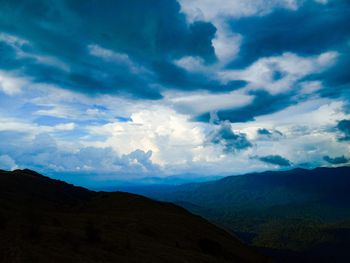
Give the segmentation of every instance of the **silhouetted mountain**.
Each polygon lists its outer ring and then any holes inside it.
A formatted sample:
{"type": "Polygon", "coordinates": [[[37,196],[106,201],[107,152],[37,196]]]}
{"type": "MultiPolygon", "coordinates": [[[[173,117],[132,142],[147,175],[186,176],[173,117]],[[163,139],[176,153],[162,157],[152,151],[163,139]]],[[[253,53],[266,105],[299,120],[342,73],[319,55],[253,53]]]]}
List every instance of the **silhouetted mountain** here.
{"type": "Polygon", "coordinates": [[[174,202],[198,214],[235,233],[248,244],[258,247],[262,247],[267,252],[284,262],[311,262],[350,262],[350,257],[347,249],[350,245],[350,167],[341,167],[339,168],[318,168],[313,170],[299,169],[248,174],[240,176],[232,176],[216,181],[175,186],[153,187],[151,192],[145,188],[135,188],[130,190],[161,200],[174,202]]]}
{"type": "Polygon", "coordinates": [[[268,258],[244,245],[236,238],[200,217],[191,214],[184,209],[170,203],[157,202],[137,195],[118,192],[114,193],[94,192],[59,181],[50,179],[30,170],[17,170],[12,172],[0,171],[0,262],[152,262],[269,262],[268,258]]]}

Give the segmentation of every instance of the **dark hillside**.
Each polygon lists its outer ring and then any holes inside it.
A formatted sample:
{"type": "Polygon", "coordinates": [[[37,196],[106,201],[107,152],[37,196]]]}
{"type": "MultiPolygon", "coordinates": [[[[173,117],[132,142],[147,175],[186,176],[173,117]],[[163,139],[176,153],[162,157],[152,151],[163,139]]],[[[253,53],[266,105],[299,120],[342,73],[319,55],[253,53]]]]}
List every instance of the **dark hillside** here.
{"type": "Polygon", "coordinates": [[[246,246],[231,235],[198,216],[194,216],[184,209],[169,203],[158,202],[136,195],[118,192],[114,193],[94,192],[45,177],[29,170],[17,170],[13,172],[0,171],[0,262],[144,262],[268,262],[267,258],[246,246]]]}
{"type": "Polygon", "coordinates": [[[311,170],[302,169],[248,174],[240,176],[232,176],[219,180],[210,182],[189,184],[178,186],[158,188],[151,192],[140,188],[138,192],[157,199],[174,202],[202,216],[234,233],[250,245],[263,248],[263,251],[269,253],[284,262],[289,259],[293,262],[303,260],[303,262],[341,262],[350,261],[347,249],[350,245],[350,167],[340,167],[338,168],[318,168],[311,170]]]}

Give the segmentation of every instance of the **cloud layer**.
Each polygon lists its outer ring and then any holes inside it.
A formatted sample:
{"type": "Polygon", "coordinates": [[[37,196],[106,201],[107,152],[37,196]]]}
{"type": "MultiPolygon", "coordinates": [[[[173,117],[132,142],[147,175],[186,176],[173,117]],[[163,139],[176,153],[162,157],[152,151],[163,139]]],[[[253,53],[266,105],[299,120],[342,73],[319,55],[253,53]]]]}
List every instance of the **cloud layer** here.
{"type": "Polygon", "coordinates": [[[196,1],[175,0],[127,1],[92,0],[80,1],[6,0],[0,2],[0,169],[32,168],[49,172],[98,173],[140,176],[184,174],[220,175],[300,166],[305,167],[327,166],[347,164],[349,159],[350,119],[350,81],[349,76],[350,32],[347,21],[350,14],[350,2],[345,0],[316,1],[312,0],[260,1],[196,1]]]}

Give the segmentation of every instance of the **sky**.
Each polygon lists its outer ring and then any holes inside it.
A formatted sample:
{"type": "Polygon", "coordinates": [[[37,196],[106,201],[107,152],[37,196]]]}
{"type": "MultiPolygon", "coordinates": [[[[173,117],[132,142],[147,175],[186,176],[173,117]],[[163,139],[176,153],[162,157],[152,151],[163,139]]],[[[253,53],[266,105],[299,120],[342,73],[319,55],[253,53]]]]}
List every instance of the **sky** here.
{"type": "Polygon", "coordinates": [[[123,179],[137,180],[144,177],[188,176],[189,178],[238,174],[258,171],[347,165],[350,161],[350,25],[350,2],[346,0],[133,0],[126,1],[113,0],[0,0],[0,169],[30,168],[51,175],[65,175],[73,180],[108,181],[123,179]]]}

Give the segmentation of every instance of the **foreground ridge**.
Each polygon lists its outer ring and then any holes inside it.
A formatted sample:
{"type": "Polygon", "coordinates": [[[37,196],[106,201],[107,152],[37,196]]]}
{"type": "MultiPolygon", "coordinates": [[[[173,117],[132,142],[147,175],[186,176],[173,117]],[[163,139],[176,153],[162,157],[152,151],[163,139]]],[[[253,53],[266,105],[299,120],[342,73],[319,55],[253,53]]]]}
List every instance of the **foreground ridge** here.
{"type": "Polygon", "coordinates": [[[184,209],[170,203],[159,202],[137,195],[118,192],[113,193],[95,192],[46,177],[29,170],[16,170],[12,172],[0,171],[0,262],[47,262],[49,258],[51,262],[269,262],[268,258],[243,245],[239,240],[200,217],[192,215],[184,209]]]}

